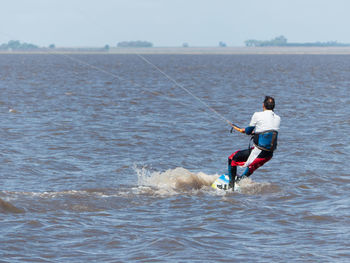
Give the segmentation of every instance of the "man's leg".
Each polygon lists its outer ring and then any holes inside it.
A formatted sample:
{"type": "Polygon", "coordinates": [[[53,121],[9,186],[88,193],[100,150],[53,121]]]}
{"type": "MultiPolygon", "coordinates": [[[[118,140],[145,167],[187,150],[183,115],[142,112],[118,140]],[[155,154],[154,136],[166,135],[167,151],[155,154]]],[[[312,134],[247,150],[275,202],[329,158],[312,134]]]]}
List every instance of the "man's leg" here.
{"type": "Polygon", "coordinates": [[[254,148],[245,165],[243,166],[247,166],[245,170],[242,175],[237,178],[238,181],[244,178],[244,177],[248,177],[257,169],[262,166],[272,158],[273,154],[273,152],[265,151],[260,150],[256,148],[254,148]]]}
{"type": "Polygon", "coordinates": [[[237,171],[237,166],[242,166],[247,160],[250,154],[251,149],[245,149],[247,150],[243,150],[237,151],[231,155],[228,159],[228,172],[230,180],[230,185],[233,185],[233,183],[235,179],[237,171]]]}

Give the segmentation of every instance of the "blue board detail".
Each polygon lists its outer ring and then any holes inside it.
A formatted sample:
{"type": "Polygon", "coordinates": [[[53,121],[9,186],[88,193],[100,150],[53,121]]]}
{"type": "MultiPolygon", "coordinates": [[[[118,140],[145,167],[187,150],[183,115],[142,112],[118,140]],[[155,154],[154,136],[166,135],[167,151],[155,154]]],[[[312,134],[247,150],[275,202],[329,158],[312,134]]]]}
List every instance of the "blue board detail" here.
{"type": "Polygon", "coordinates": [[[212,185],[212,186],[214,189],[227,190],[230,188],[229,185],[229,176],[225,174],[222,175],[217,179],[215,181],[212,185]]]}
{"type": "MultiPolygon", "coordinates": [[[[231,187],[229,187],[229,176],[226,174],[224,174],[220,176],[220,177],[216,179],[212,185],[212,188],[220,190],[229,190],[233,188],[231,187]]],[[[239,191],[239,184],[238,186],[235,182],[234,191],[239,191]]]]}

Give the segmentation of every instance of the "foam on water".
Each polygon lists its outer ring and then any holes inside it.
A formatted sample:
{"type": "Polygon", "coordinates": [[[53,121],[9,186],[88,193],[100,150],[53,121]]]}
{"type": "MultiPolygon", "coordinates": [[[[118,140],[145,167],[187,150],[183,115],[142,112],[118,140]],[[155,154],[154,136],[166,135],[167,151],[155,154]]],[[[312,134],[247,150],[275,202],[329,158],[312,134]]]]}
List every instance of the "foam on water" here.
{"type": "Polygon", "coordinates": [[[169,169],[163,172],[153,171],[153,172],[144,167],[138,168],[135,166],[134,168],[138,176],[138,190],[149,191],[154,192],[154,194],[165,195],[171,195],[181,193],[189,193],[198,191],[202,189],[208,189],[211,185],[219,176],[218,174],[213,175],[209,175],[205,173],[201,172],[195,173],[181,167],[178,167],[174,169],[169,169]]]}
{"type": "Polygon", "coordinates": [[[280,191],[279,187],[272,184],[268,182],[256,182],[254,181],[250,178],[245,178],[238,183],[240,187],[240,193],[250,195],[263,194],[267,193],[266,194],[277,192],[280,191]]]}
{"type": "MultiPolygon", "coordinates": [[[[197,194],[200,192],[208,192],[220,195],[225,194],[230,194],[233,192],[229,191],[215,190],[210,187],[215,180],[220,176],[219,174],[209,175],[203,172],[197,172],[199,173],[192,172],[182,167],[178,167],[174,169],[169,169],[163,172],[155,171],[151,171],[144,167],[138,168],[135,166],[134,168],[138,176],[138,185],[137,189],[140,193],[144,193],[162,195],[172,195],[181,193],[190,194],[197,194]]],[[[250,178],[246,178],[239,183],[240,189],[239,193],[250,195],[268,193],[279,191],[278,189],[268,182],[255,182],[250,178]]]]}

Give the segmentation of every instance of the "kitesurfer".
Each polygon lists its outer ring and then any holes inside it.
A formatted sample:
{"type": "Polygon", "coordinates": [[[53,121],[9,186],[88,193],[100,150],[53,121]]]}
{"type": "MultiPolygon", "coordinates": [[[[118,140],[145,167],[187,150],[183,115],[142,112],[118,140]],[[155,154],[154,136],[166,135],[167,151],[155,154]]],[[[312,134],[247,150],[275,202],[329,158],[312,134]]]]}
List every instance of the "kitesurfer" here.
{"type": "Polygon", "coordinates": [[[242,133],[245,133],[252,136],[253,143],[253,147],[243,150],[238,150],[228,157],[228,170],[230,181],[230,186],[232,187],[235,181],[238,181],[245,177],[249,177],[255,170],[263,165],[271,159],[273,155],[273,153],[277,146],[278,133],[280,126],[280,117],[274,112],[275,102],[274,97],[266,96],[263,103],[263,111],[254,113],[251,119],[249,126],[245,128],[240,128],[232,124],[233,129],[242,133]],[[247,167],[241,175],[237,176],[237,166],[247,167]]]}

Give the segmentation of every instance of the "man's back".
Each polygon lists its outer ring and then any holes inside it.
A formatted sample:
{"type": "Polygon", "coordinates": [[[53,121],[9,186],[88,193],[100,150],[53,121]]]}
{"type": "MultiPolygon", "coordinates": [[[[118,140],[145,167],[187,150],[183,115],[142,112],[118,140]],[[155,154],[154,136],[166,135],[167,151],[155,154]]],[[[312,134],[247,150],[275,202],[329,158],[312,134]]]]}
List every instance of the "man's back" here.
{"type": "Polygon", "coordinates": [[[271,130],[279,131],[280,125],[280,117],[275,113],[271,110],[265,110],[261,112],[255,112],[252,117],[251,119],[250,126],[255,126],[255,132],[258,133],[266,131],[271,130]]]}

